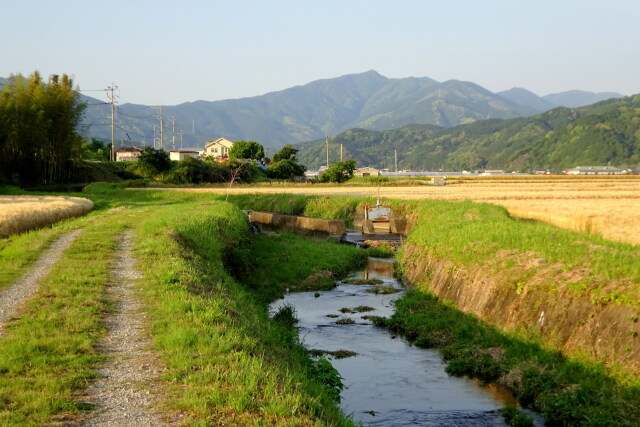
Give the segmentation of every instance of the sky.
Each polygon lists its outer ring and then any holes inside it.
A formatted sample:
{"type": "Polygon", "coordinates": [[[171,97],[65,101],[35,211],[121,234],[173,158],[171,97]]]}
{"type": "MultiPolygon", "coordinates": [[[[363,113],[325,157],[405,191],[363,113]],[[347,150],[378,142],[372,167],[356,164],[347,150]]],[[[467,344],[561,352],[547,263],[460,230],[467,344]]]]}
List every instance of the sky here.
{"type": "Polygon", "coordinates": [[[373,70],[389,78],[428,77],[441,82],[452,79],[470,81],[496,92],[520,86],[541,95],[576,89],[598,92],[611,91],[627,95],[640,93],[640,0],[222,0],[109,0],[0,0],[0,78],[15,74],[28,75],[37,70],[44,76],[70,74],[83,93],[106,101],[105,87],[117,86],[118,102],[151,105],[172,105],[199,100],[211,101],[261,95],[314,81],[373,70]]]}

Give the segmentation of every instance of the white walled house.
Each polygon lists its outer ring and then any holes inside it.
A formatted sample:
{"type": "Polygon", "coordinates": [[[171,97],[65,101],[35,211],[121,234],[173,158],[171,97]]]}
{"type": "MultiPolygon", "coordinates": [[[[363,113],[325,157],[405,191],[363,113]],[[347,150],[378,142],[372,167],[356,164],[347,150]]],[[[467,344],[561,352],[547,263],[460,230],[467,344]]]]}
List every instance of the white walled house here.
{"type": "Polygon", "coordinates": [[[139,157],[142,152],[142,150],[135,147],[121,147],[115,150],[116,161],[138,161],[139,157]]]}
{"type": "Polygon", "coordinates": [[[194,158],[199,158],[201,154],[197,151],[189,150],[173,150],[169,152],[170,160],[175,161],[180,161],[184,160],[189,157],[194,158]]]}
{"type": "Polygon", "coordinates": [[[205,142],[205,148],[203,156],[212,157],[215,159],[222,159],[228,157],[228,153],[232,146],[233,146],[233,142],[228,140],[225,138],[221,138],[214,140],[205,142]]]}

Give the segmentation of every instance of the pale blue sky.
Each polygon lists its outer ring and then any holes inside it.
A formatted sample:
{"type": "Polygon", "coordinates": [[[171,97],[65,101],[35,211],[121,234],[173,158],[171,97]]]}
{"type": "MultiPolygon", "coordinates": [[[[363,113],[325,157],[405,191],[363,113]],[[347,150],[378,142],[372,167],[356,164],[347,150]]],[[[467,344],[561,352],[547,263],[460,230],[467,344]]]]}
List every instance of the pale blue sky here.
{"type": "Polygon", "coordinates": [[[29,74],[37,69],[46,77],[54,73],[69,73],[86,94],[106,100],[103,93],[88,91],[118,85],[121,102],[168,105],[198,100],[215,100],[259,95],[316,80],[372,70],[391,78],[426,76],[442,82],[451,79],[472,81],[494,92],[522,86],[540,95],[574,89],[594,91],[616,91],[625,95],[640,93],[640,0],[316,0],[312,1],[248,0],[155,0],[0,0],[0,76],[7,77],[12,73],[29,74]]]}

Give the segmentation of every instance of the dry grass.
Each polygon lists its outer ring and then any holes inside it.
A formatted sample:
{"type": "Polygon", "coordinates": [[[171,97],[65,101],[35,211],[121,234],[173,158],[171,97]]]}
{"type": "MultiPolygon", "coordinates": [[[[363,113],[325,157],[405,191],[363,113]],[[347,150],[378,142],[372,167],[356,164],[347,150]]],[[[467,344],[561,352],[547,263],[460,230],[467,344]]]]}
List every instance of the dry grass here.
{"type": "Polygon", "coordinates": [[[79,216],[87,213],[93,208],[93,202],[87,199],[74,197],[59,196],[0,196],[0,238],[4,238],[9,236],[57,222],[61,220],[79,216]]]}
{"type": "Polygon", "coordinates": [[[515,177],[507,179],[503,177],[491,177],[461,180],[449,179],[447,185],[438,187],[425,185],[368,187],[343,185],[336,186],[294,185],[287,187],[236,187],[232,189],[189,189],[185,191],[199,191],[240,194],[261,193],[281,193],[348,196],[355,197],[375,197],[379,194],[383,198],[408,199],[469,200],[492,203],[506,207],[512,216],[540,220],[568,229],[600,235],[609,239],[640,245],[640,179],[636,177],[515,177]]]}

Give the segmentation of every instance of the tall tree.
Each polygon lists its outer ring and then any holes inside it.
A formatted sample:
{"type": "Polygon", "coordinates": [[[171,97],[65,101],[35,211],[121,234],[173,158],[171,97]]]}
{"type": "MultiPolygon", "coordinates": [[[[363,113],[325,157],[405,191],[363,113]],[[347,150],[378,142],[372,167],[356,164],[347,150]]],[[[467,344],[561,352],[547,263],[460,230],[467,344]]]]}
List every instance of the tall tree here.
{"type": "Polygon", "coordinates": [[[72,80],[66,75],[52,75],[46,84],[37,71],[26,79],[22,75],[10,76],[9,83],[0,87],[0,180],[20,185],[29,184],[47,184],[64,182],[68,180],[71,174],[74,159],[80,158],[82,141],[76,130],[86,106],[79,101],[79,93],[73,86],[72,80]]]}
{"type": "Polygon", "coordinates": [[[255,141],[235,141],[233,145],[229,151],[229,157],[231,160],[236,159],[244,159],[261,160],[264,156],[264,147],[259,143],[255,141]]]}

